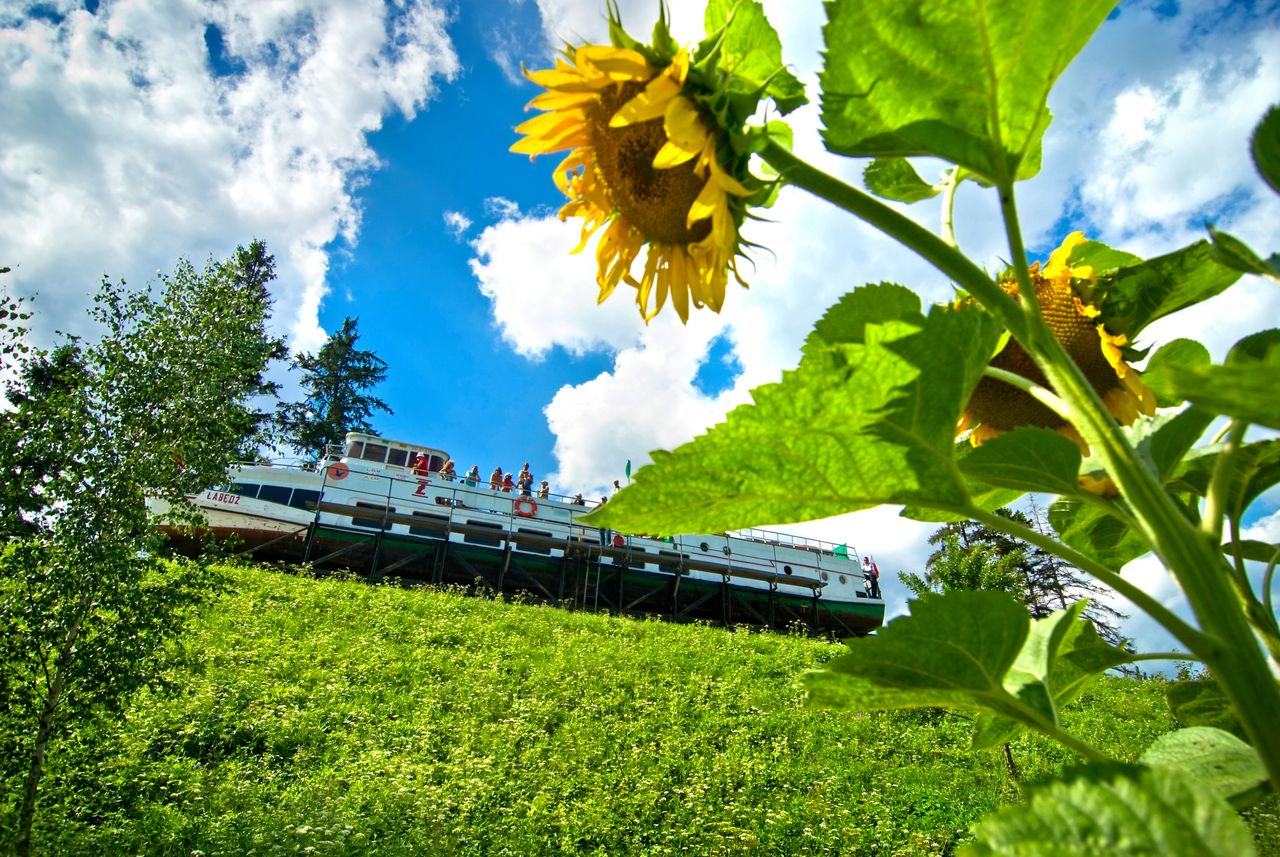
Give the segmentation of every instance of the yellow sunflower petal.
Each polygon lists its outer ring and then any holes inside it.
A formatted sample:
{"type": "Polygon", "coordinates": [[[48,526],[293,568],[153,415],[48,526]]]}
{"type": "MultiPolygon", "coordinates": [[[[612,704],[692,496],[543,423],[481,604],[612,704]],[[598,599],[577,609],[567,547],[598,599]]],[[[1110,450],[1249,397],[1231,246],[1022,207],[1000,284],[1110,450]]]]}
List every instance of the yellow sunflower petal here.
{"type": "Polygon", "coordinates": [[[653,120],[664,115],[668,105],[680,92],[680,85],[665,76],[659,76],[652,81],[639,93],[617,110],[610,120],[610,127],[622,127],[631,124],[653,120]]]}
{"type": "Polygon", "coordinates": [[[653,76],[653,72],[644,56],[638,52],[628,49],[597,45],[584,45],[575,50],[574,59],[579,68],[590,66],[614,80],[647,80],[653,76]]]}
{"type": "Polygon", "coordinates": [[[1087,241],[1082,231],[1076,231],[1068,235],[1057,250],[1053,251],[1048,262],[1044,268],[1043,275],[1049,279],[1055,279],[1070,271],[1067,261],[1075,247],[1087,241]]]}

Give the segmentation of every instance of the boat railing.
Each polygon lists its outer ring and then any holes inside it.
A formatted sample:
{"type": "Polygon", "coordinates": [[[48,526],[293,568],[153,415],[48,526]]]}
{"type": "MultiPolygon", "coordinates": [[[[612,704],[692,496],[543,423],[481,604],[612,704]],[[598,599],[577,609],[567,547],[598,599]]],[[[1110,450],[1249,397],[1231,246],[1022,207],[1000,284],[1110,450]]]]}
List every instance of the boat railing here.
{"type": "MultiPolygon", "coordinates": [[[[600,501],[573,502],[577,498],[562,494],[550,493],[545,497],[521,494],[519,490],[492,489],[486,479],[472,481],[459,474],[452,479],[443,478],[438,471],[430,471],[426,477],[436,484],[436,497],[447,487],[450,491],[448,505],[451,510],[461,508],[501,515],[509,515],[519,521],[538,521],[542,516],[523,517],[502,509],[470,507],[458,494],[460,488],[494,497],[506,497],[513,502],[531,498],[536,504],[551,499],[557,509],[567,513],[567,523],[572,527],[590,530],[593,535],[599,532],[598,525],[578,523],[576,519],[593,511],[601,505],[600,501]]],[[[860,557],[854,546],[759,528],[748,528],[716,534],[728,539],[750,542],[775,548],[782,547],[808,551],[815,555],[813,564],[819,568],[834,569],[847,573],[850,569],[846,562],[857,562],[860,557]]],[[[377,482],[344,482],[343,489],[374,503],[391,505],[396,484],[414,485],[420,477],[409,472],[404,474],[393,472],[372,473],[362,470],[363,476],[387,480],[385,486],[377,482]]],[[[269,466],[315,473],[323,463],[327,469],[331,462],[311,462],[294,459],[282,459],[277,461],[245,462],[246,466],[269,466]]],[[[413,504],[433,508],[438,503],[424,499],[409,498],[413,504]]],[[[628,541],[631,536],[622,534],[628,541]]]]}

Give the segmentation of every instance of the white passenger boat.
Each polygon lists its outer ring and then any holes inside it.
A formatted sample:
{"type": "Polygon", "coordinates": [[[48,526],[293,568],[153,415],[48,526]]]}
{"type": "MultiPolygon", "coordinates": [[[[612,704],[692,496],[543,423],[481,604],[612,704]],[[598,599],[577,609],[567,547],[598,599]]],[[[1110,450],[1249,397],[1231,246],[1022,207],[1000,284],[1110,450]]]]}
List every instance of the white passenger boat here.
{"type": "MultiPolygon", "coordinates": [[[[258,557],[305,561],[321,567],[346,567],[379,579],[391,575],[411,581],[482,586],[501,592],[521,591],[541,599],[586,609],[784,628],[800,624],[812,630],[842,635],[868,633],[883,623],[884,602],[867,594],[856,548],[757,529],[665,539],[611,532],[581,521],[590,509],[561,496],[533,497],[488,488],[488,483],[440,475],[449,455],[440,450],[363,433],[348,433],[343,449],[316,465],[245,464],[232,469],[228,483],[190,498],[205,516],[205,532],[222,539],[235,538],[258,557]],[[413,466],[420,453],[428,461],[425,470],[413,466]]],[[[192,534],[170,527],[173,538],[190,545],[192,534]]],[[[167,507],[153,500],[152,512],[163,520],[167,507]]]]}

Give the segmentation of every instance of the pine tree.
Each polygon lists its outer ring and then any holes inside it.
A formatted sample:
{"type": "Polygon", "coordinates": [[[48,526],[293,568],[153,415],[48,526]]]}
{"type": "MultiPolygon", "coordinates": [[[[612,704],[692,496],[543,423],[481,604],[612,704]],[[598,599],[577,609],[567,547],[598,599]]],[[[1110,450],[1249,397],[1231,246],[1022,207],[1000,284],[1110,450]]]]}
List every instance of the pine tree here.
{"type": "MultiPolygon", "coordinates": [[[[928,558],[924,576],[902,572],[899,577],[912,592],[976,589],[1005,591],[1021,599],[1033,617],[1042,618],[1083,598],[1091,599],[1083,614],[1093,622],[1102,637],[1116,646],[1126,641],[1117,626],[1126,616],[1100,599],[1107,591],[1080,570],[1036,546],[974,521],[946,523],[930,536],[929,543],[937,548],[928,558]]],[[[1043,511],[1032,500],[1030,517],[1024,512],[1002,508],[994,513],[1047,535],[1053,534],[1043,511]]]]}
{"type": "Polygon", "coordinates": [[[316,355],[300,353],[294,357],[293,366],[303,372],[301,386],[306,396],[302,402],[282,405],[278,410],[277,421],[285,441],[299,451],[320,457],[328,446],[342,443],[348,431],[376,432],[369,419],[375,410],[394,413],[382,400],[365,392],[385,380],[387,364],[372,351],[358,349],[357,319],[347,317],[340,330],[332,334],[316,355]]]}

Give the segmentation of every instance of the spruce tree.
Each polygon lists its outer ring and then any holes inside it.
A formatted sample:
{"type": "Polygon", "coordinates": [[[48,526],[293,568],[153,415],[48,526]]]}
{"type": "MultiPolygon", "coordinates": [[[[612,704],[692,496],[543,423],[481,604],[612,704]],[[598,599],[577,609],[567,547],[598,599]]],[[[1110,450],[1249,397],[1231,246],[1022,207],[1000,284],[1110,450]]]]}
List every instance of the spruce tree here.
{"type": "Polygon", "coordinates": [[[367,392],[386,378],[387,364],[372,351],[358,348],[357,318],[346,317],[339,331],[332,334],[316,355],[301,352],[295,356],[292,367],[303,371],[301,386],[305,394],[303,401],[279,406],[278,423],[285,442],[302,452],[317,458],[322,456],[327,446],[341,444],[348,431],[376,432],[369,419],[375,410],[393,413],[386,403],[367,392]]]}

